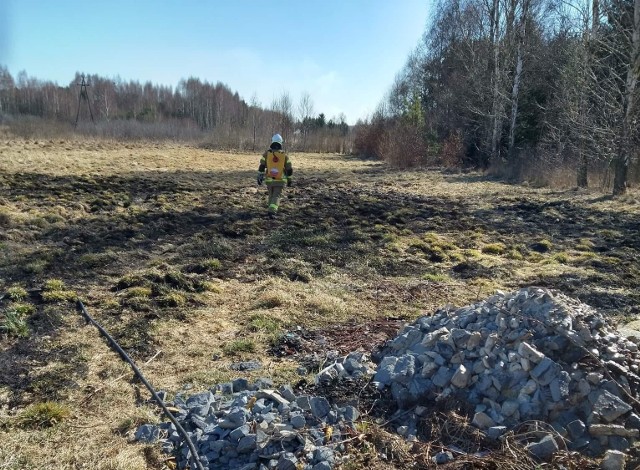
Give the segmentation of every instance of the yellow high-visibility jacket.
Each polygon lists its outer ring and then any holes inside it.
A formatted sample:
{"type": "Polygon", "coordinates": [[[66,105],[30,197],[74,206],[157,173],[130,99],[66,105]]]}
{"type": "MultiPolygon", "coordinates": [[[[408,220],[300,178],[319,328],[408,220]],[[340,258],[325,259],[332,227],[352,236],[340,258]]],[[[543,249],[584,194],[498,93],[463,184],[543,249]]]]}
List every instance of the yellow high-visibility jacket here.
{"type": "Polygon", "coordinates": [[[260,165],[258,171],[265,174],[265,182],[269,185],[285,185],[292,177],[293,172],[291,162],[287,154],[282,150],[268,149],[270,150],[265,151],[260,161],[260,165]]]}

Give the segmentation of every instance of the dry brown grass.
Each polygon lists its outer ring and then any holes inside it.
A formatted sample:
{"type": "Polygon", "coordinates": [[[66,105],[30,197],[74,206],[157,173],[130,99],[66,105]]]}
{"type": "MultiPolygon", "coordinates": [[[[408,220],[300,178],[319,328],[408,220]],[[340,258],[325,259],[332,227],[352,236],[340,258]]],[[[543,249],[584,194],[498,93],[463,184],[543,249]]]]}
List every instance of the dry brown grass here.
{"type": "MultiPolygon", "coordinates": [[[[509,289],[537,282],[603,303],[599,306],[611,314],[632,315],[639,299],[635,290],[640,274],[632,261],[639,255],[637,223],[640,207],[638,192],[616,201],[592,192],[563,192],[504,184],[476,174],[456,175],[422,171],[394,171],[379,163],[336,155],[294,155],[295,186],[285,192],[280,220],[271,222],[264,217],[264,188],[255,188],[256,155],[223,153],[167,143],[128,143],[82,140],[23,141],[6,137],[0,144],[0,291],[19,288],[31,290],[25,302],[38,308],[28,315],[29,338],[0,337],[0,468],[78,469],[137,469],[162,467],[154,448],[129,442],[136,424],[158,419],[157,410],[146,403],[148,396],[113,352],[74,312],[70,295],[44,302],[40,292],[47,280],[60,279],[65,287],[54,291],[76,293],[94,316],[108,328],[137,360],[149,380],[158,388],[176,393],[189,383],[193,391],[239,376],[228,366],[239,359],[261,359],[264,370],[241,374],[253,378],[270,375],[276,382],[299,381],[296,361],[271,357],[268,352],[275,335],[299,326],[315,332],[389,317],[409,320],[446,304],[462,305],[482,297],[496,288],[509,289]],[[54,400],[71,409],[71,416],[49,428],[23,429],[14,421],[30,404],[54,400]],[[544,238],[553,241],[548,253],[536,253],[530,246],[544,238]],[[234,350],[235,340],[252,343],[253,351],[234,350]]],[[[9,308],[13,300],[4,299],[0,308],[9,308]]]]}

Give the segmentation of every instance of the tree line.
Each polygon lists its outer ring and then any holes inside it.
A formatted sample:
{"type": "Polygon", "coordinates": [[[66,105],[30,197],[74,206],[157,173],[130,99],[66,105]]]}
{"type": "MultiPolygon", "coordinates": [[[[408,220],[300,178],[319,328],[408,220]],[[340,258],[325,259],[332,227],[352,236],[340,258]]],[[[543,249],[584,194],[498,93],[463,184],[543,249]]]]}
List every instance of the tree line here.
{"type": "Polygon", "coordinates": [[[625,193],[633,164],[638,174],[640,45],[640,0],[440,0],[421,41],[399,73],[388,94],[373,115],[357,125],[355,145],[358,152],[381,157],[400,166],[427,164],[479,167],[520,178],[536,173],[548,175],[561,169],[571,171],[576,185],[584,188],[598,177],[611,178],[614,195],[625,193]]]}
{"type": "Polygon", "coordinates": [[[282,133],[290,150],[346,152],[351,150],[351,133],[344,114],[329,119],[322,113],[316,114],[310,93],[303,93],[296,104],[287,91],[275,98],[269,106],[263,106],[254,95],[248,102],[223,83],[210,83],[193,77],[181,80],[176,87],[106,78],[98,75],[77,75],[66,86],[30,77],[23,70],[14,78],[5,66],[0,65],[0,121],[19,134],[35,134],[69,132],[78,117],[77,132],[88,135],[112,138],[157,138],[195,140],[214,148],[257,149],[264,147],[274,133],[282,133]],[[88,86],[86,95],[81,96],[79,85],[83,77],[88,86]]]}

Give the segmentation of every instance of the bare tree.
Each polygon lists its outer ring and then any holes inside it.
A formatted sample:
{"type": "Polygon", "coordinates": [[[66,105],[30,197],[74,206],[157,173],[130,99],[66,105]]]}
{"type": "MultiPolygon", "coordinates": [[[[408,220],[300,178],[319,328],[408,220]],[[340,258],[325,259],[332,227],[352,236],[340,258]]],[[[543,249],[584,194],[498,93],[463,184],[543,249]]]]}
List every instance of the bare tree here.
{"type": "Polygon", "coordinates": [[[312,126],[311,119],[314,113],[314,105],[310,95],[308,92],[303,92],[300,98],[297,111],[298,111],[298,117],[302,134],[302,150],[306,152],[307,138],[308,134],[312,126]]]}
{"type": "Polygon", "coordinates": [[[290,143],[290,138],[292,134],[293,114],[293,103],[290,94],[284,90],[280,96],[274,99],[271,106],[271,110],[277,114],[278,118],[276,123],[277,127],[274,131],[280,132],[286,142],[290,143]]]}
{"type": "Polygon", "coordinates": [[[530,8],[531,4],[530,0],[522,0],[520,7],[520,17],[515,30],[516,54],[516,60],[512,90],[511,95],[511,110],[509,134],[508,155],[508,160],[513,160],[516,151],[515,144],[515,137],[518,114],[518,109],[523,71],[524,53],[527,25],[530,21],[530,8]]]}
{"type": "Polygon", "coordinates": [[[633,21],[630,32],[631,40],[631,49],[627,66],[622,105],[622,112],[621,135],[619,141],[615,163],[615,173],[613,189],[613,195],[620,195],[626,192],[629,168],[631,163],[632,151],[632,120],[634,116],[637,98],[636,93],[636,88],[640,72],[640,0],[635,0],[633,10],[633,21]]]}

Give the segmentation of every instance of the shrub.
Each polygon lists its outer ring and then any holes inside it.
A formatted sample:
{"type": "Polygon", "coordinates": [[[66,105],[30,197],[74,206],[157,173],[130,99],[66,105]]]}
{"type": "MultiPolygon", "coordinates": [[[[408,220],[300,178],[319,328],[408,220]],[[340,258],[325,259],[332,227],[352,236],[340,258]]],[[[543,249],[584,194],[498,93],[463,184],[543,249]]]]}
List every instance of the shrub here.
{"type": "Polygon", "coordinates": [[[427,149],[418,126],[407,124],[398,124],[389,131],[385,133],[381,141],[380,147],[380,151],[382,158],[394,166],[400,168],[409,168],[417,166],[424,162],[427,153],[427,149]]]}
{"type": "Polygon", "coordinates": [[[439,154],[440,163],[445,167],[454,168],[462,166],[465,153],[461,130],[456,130],[445,139],[439,154]]]}

